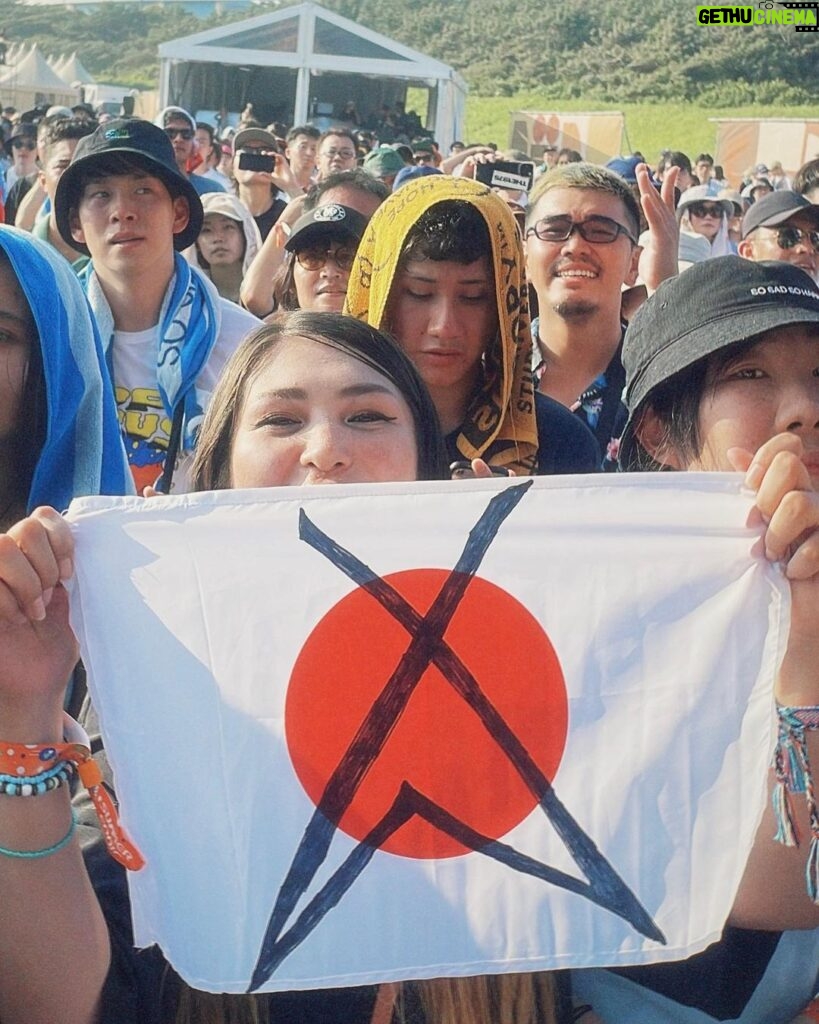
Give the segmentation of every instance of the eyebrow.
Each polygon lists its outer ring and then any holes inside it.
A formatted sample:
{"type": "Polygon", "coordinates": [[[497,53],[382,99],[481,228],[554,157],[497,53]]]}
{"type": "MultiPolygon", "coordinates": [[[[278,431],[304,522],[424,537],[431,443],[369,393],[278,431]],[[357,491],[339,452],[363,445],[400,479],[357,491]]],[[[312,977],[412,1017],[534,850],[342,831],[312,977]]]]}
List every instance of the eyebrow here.
{"type": "Polygon", "coordinates": [[[32,317],[21,317],[6,310],[0,309],[0,320],[5,321],[10,321],[18,325],[27,331],[33,328],[34,322],[32,317]]]}
{"type": "MultiPolygon", "coordinates": [[[[342,389],[337,393],[342,397],[355,397],[373,394],[383,394],[395,398],[395,390],[388,385],[382,385],[378,383],[362,383],[350,385],[342,389]]],[[[307,400],[308,396],[307,390],[303,388],[293,387],[289,388],[275,389],[260,394],[257,400],[277,399],[282,400],[307,400]]]]}
{"type": "MultiPolygon", "coordinates": [[[[432,284],[438,284],[438,278],[425,276],[423,273],[406,270],[406,275],[417,281],[432,284]]],[[[485,285],[489,286],[491,282],[487,276],[483,276],[478,278],[460,279],[455,283],[461,285],[485,285]]]]}

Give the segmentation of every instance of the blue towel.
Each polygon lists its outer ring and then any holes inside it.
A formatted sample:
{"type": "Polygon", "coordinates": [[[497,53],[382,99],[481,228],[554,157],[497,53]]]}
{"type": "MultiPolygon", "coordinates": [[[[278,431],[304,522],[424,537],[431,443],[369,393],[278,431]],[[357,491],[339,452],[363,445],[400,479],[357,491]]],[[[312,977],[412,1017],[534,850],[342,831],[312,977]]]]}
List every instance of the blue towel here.
{"type": "MultiPolygon", "coordinates": [[[[180,401],[184,407],[184,429],[182,439],[182,452],[193,452],[204,413],[196,393],[195,382],[205,365],[216,342],[221,324],[221,314],[217,290],[201,271],[190,266],[179,253],[174,253],[175,270],[162,303],[157,358],[157,385],[167,416],[172,420],[180,401]]],[[[110,366],[110,348],[114,333],[113,316],[91,261],[78,275],[85,290],[103,341],[103,346],[110,366]]]]}
{"type": "Polygon", "coordinates": [[[1,226],[0,247],[7,256],[32,311],[42,355],[47,407],[46,437],[33,475],[27,505],[29,511],[41,504],[64,510],[74,497],[99,494],[118,495],[133,493],[133,482],[127,464],[111,385],[102,352],[99,335],[83,291],[69,263],[52,247],[11,226],[1,226]]]}

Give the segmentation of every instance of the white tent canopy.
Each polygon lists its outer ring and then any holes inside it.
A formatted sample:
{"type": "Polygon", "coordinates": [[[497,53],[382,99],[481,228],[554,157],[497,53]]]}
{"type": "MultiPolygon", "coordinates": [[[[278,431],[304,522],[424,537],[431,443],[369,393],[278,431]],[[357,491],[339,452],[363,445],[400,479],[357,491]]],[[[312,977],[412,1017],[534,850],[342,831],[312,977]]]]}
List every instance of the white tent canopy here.
{"type": "Polygon", "coordinates": [[[160,46],[160,103],[180,105],[194,113],[216,112],[225,124],[232,122],[250,101],[259,120],[299,124],[309,120],[324,125],[339,122],[345,102],[352,100],[364,119],[382,105],[405,101],[407,87],[420,86],[428,91],[427,108],[417,112],[443,148],[462,135],[466,85],[458,73],[446,65],[312,3],[308,2],[168,42],[160,46]]]}
{"type": "Polygon", "coordinates": [[[58,104],[69,106],[77,102],[77,92],[55,73],[40,50],[35,45],[7,69],[0,80],[0,89],[3,94],[4,102],[9,102],[19,109],[25,109],[41,104],[53,105],[58,104]]]}
{"type": "Polygon", "coordinates": [[[75,51],[68,57],[62,57],[51,66],[59,76],[69,85],[73,85],[78,82],[83,85],[94,84],[95,80],[85,67],[77,56],[75,51]]]}

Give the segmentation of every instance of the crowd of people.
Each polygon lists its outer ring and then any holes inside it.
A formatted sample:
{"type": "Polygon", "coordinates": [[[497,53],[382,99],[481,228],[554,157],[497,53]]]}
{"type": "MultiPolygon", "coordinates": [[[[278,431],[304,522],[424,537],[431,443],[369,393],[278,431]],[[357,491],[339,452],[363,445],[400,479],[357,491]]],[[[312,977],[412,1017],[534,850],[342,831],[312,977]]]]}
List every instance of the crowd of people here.
{"type": "MultiPolygon", "coordinates": [[[[343,127],[265,126],[245,120],[229,138],[174,105],[150,121],[60,109],[9,126],[0,248],[0,817],[0,1016],[4,1024],[315,1022],[442,1024],[619,1024],[623,1022],[789,1024],[819,992],[819,826],[809,766],[819,758],[819,287],[819,158],[788,178],[778,163],[753,168],[744,182],[729,183],[709,154],[664,153],[654,169],[638,154],[592,165],[573,150],[547,147],[530,190],[480,183],[480,167],[528,155],[456,143],[445,156],[404,111],[383,111],[383,135],[359,131],[354,108],[343,127]],[[124,870],[109,856],[88,802],[69,785],[84,741],[65,709],[96,732],[62,584],[74,574],[73,534],[60,514],[75,496],[172,493],[232,488],[619,471],[731,471],[741,473],[765,524],[764,555],[782,565],[791,589],[791,626],[770,717],[796,754],[771,775],[778,801],[765,814],[722,938],[697,957],[660,965],[406,982],[399,985],[243,996],[211,995],[184,985],[156,949],[134,950],[124,870]]],[[[97,754],[104,777],[115,788],[103,750],[97,754]]]]}

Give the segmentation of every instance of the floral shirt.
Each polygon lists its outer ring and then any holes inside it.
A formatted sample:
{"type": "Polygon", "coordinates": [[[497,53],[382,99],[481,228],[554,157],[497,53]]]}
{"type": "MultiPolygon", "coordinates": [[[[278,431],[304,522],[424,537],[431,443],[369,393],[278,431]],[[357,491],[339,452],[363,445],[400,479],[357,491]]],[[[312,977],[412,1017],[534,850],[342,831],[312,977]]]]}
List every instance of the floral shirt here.
{"type": "MultiPolygon", "coordinates": [[[[625,383],[625,373],[621,360],[622,343],[626,325],[623,323],[620,343],[606,370],[593,381],[569,408],[585,423],[597,439],[603,458],[601,468],[605,471],[616,471],[620,437],[627,421],[627,410],[621,398],[625,383]]],[[[546,368],[546,363],[540,352],[539,346],[534,343],[532,369],[536,384],[540,383],[546,368]]],[[[534,339],[539,338],[539,318],[532,322],[532,334],[534,339]]]]}

